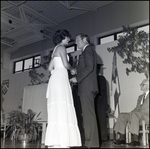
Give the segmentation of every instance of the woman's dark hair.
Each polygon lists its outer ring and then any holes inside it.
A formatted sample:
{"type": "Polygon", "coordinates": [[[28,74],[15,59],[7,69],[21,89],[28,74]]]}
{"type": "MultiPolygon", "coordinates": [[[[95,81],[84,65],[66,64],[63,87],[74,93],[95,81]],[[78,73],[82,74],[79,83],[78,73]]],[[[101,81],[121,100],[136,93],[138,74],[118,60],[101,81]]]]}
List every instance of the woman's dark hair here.
{"type": "Polygon", "coordinates": [[[71,38],[71,34],[69,33],[70,32],[65,29],[59,29],[61,30],[57,30],[53,36],[53,43],[56,45],[62,42],[63,39],[65,39],[65,37],[71,38]]]}
{"type": "Polygon", "coordinates": [[[86,38],[87,41],[90,45],[90,38],[87,34],[81,33],[76,35],[76,36],[80,36],[83,41],[83,38],[86,38]]]}

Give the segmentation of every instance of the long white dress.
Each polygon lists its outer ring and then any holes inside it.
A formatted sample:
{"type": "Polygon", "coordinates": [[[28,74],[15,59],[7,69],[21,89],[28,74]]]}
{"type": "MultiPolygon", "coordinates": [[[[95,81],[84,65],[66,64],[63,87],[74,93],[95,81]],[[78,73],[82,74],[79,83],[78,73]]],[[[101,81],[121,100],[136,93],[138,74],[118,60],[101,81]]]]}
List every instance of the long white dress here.
{"type": "Polygon", "coordinates": [[[48,123],[46,132],[45,141],[45,145],[50,146],[70,147],[73,146],[81,146],[81,138],[79,130],[77,123],[77,120],[74,106],[72,92],[69,81],[68,76],[68,72],[66,68],[64,66],[62,62],[61,57],[54,57],[53,59],[54,65],[54,69],[50,78],[49,81],[46,94],[47,100],[47,101],[48,123]]]}

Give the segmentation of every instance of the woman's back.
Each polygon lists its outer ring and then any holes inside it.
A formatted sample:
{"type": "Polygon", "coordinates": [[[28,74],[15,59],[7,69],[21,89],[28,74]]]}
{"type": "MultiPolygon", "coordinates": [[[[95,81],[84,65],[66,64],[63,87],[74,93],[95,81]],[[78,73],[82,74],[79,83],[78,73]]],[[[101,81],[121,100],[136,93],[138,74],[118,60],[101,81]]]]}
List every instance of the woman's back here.
{"type": "Polygon", "coordinates": [[[53,61],[53,64],[54,68],[61,68],[59,67],[69,69],[71,68],[69,62],[68,63],[69,59],[69,56],[67,55],[65,47],[61,45],[57,45],[54,49],[51,57],[53,61]]]}
{"type": "Polygon", "coordinates": [[[66,69],[63,64],[61,57],[53,57],[54,69],[61,68],[65,68],[66,69]]]}

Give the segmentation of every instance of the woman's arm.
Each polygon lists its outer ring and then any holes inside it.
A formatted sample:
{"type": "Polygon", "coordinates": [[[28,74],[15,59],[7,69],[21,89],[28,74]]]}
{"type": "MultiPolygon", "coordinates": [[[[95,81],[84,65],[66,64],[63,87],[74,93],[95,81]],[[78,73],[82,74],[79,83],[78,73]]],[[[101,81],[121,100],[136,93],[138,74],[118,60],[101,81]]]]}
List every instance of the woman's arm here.
{"type": "Polygon", "coordinates": [[[73,68],[68,61],[67,57],[67,53],[66,50],[64,46],[59,46],[58,48],[59,54],[62,60],[64,67],[69,70],[72,70],[73,68]]]}
{"type": "Polygon", "coordinates": [[[48,69],[50,72],[51,73],[54,68],[53,61],[53,59],[51,58],[48,69]]]}

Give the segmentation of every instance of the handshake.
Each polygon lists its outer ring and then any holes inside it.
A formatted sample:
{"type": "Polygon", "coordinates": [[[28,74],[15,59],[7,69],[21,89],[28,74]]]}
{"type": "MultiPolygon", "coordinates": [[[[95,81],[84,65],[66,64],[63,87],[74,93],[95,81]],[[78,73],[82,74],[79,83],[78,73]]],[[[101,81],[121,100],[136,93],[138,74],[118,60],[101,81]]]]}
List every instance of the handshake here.
{"type": "MultiPolygon", "coordinates": [[[[70,79],[70,82],[73,83],[77,83],[77,81],[76,77],[74,77],[70,79]]],[[[69,72],[71,72],[71,75],[76,75],[77,73],[76,69],[73,69],[69,72]]]]}
{"type": "Polygon", "coordinates": [[[76,75],[77,73],[76,69],[72,69],[70,70],[71,74],[72,75],[76,75]]]}

